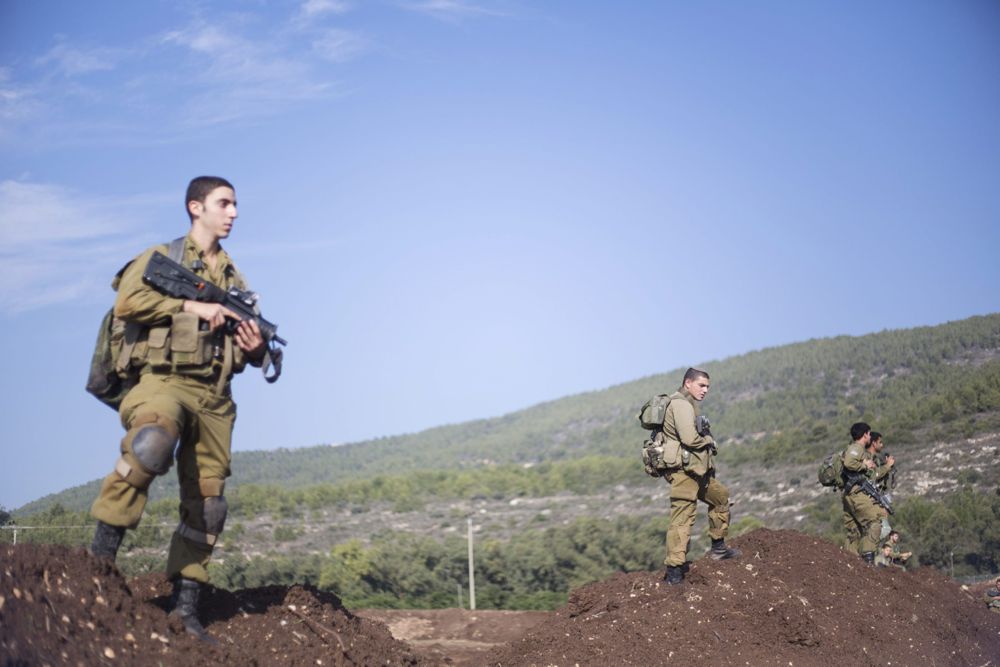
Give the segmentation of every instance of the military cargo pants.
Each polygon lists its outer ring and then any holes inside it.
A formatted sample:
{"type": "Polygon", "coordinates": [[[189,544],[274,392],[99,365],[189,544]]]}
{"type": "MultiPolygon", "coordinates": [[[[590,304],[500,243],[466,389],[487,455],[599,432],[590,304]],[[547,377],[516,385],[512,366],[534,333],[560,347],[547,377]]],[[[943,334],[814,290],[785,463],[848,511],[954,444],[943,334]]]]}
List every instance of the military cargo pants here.
{"type": "Polygon", "coordinates": [[[180,486],[180,523],[171,540],[167,566],[168,579],[180,576],[202,582],[208,582],[207,564],[225,518],[224,481],[230,474],[232,432],[237,410],[226,389],[225,395],[216,394],[215,382],[174,375],[146,373],[125,398],[119,410],[122,424],[127,432],[121,446],[122,457],[113,472],[104,479],[99,496],[92,506],[91,514],[97,519],[113,526],[138,527],[148,496],[148,488],[153,476],[138,466],[130,445],[137,425],[153,423],[161,424],[180,437],[176,453],[177,473],[180,486]],[[128,472],[131,464],[139,472],[128,472]]]}
{"type": "Polygon", "coordinates": [[[730,506],[728,490],[722,483],[715,479],[714,470],[704,477],[696,477],[682,471],[674,471],[664,478],[671,484],[671,513],[666,542],[667,553],[665,563],[669,566],[681,566],[686,560],[691,529],[696,520],[697,502],[699,500],[708,504],[709,534],[712,539],[723,539],[728,533],[730,518],[730,506]]]}
{"type": "Polygon", "coordinates": [[[868,494],[856,489],[850,493],[843,496],[844,523],[850,546],[861,554],[875,552],[878,546],[884,512],[868,494]],[[856,547],[850,544],[852,538],[857,540],[856,547]]]}

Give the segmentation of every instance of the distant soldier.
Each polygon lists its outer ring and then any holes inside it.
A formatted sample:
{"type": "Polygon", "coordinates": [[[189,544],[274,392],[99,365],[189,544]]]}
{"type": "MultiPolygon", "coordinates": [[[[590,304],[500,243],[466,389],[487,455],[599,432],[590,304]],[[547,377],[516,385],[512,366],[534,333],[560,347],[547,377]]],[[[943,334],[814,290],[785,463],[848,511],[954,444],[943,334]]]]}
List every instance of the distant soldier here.
{"type": "Polygon", "coordinates": [[[888,539],[884,546],[890,547],[892,556],[893,563],[905,568],[907,561],[912,557],[912,552],[903,552],[900,545],[901,539],[900,533],[893,529],[889,534],[888,539]]]}
{"type": "Polygon", "coordinates": [[[724,544],[730,523],[730,504],[728,489],[715,478],[714,456],[716,452],[716,444],[704,418],[699,418],[698,405],[708,393],[710,382],[709,373],[690,367],[685,374],[680,390],[671,395],[664,419],[662,436],[667,443],[680,444],[682,467],[666,473],[665,478],[671,485],[671,515],[667,533],[666,582],[673,585],[682,583],[687,566],[687,554],[691,529],[696,517],[698,499],[708,504],[709,534],[713,542],[709,555],[716,560],[738,557],[741,551],[724,544]]]}
{"type": "Polygon", "coordinates": [[[984,600],[990,610],[996,613],[1000,613],[1000,577],[997,577],[992,588],[987,589],[984,593],[984,600]]]}
{"type": "Polygon", "coordinates": [[[852,442],[844,452],[843,459],[845,484],[842,502],[844,523],[849,543],[854,548],[852,540],[857,539],[857,551],[867,563],[873,564],[881,530],[881,521],[884,511],[871,496],[864,492],[855,479],[860,476],[874,479],[876,467],[872,454],[868,448],[871,437],[871,429],[867,423],[859,422],[852,425],[850,432],[852,442]]]}
{"type": "MultiPolygon", "coordinates": [[[[893,456],[884,451],[883,434],[872,431],[870,443],[867,448],[876,464],[875,474],[873,480],[877,488],[891,501],[891,489],[895,487],[895,478],[896,470],[894,466],[895,460],[893,456]]],[[[888,511],[879,506],[882,513],[880,537],[880,542],[887,538],[891,530],[891,526],[888,511]]]]}
{"type": "Polygon", "coordinates": [[[878,555],[875,558],[875,565],[878,567],[888,567],[893,565],[892,552],[892,548],[889,544],[885,544],[881,548],[878,555]]]}

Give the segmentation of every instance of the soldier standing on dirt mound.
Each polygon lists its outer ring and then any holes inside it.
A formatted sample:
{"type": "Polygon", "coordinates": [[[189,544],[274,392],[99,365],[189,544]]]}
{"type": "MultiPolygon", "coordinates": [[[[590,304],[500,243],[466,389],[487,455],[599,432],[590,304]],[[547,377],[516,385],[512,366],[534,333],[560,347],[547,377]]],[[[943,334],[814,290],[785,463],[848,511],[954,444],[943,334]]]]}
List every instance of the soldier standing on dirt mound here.
{"type": "MultiPolygon", "coordinates": [[[[882,434],[873,431],[868,448],[871,452],[876,465],[876,471],[875,482],[878,489],[891,501],[891,492],[895,485],[896,469],[894,465],[895,460],[893,456],[884,451],[884,443],[882,434]]],[[[880,543],[887,539],[892,528],[890,522],[888,511],[880,507],[882,514],[880,537],[880,543]]]]}
{"type": "MultiPolygon", "coordinates": [[[[849,543],[854,549],[854,540],[857,540],[857,551],[867,563],[874,564],[875,554],[878,545],[884,511],[871,496],[864,492],[859,484],[851,482],[851,475],[862,475],[872,480],[876,479],[876,465],[870,448],[871,430],[867,423],[859,422],[852,425],[850,432],[852,442],[844,452],[843,457],[845,484],[842,502],[844,523],[849,543]]],[[[890,467],[893,459],[890,455],[889,463],[890,467]]]]}
{"type": "MultiPolygon", "coordinates": [[[[114,309],[115,316],[143,327],[131,359],[142,366],[140,380],[123,399],[118,412],[126,432],[114,471],[106,477],[90,513],[98,520],[91,548],[93,555],[115,559],[126,528],[137,528],[146,502],[149,485],[156,476],[167,473],[176,455],[180,488],[180,522],[171,540],[166,574],[174,583],[174,609],[188,632],[214,644],[197,617],[198,598],[208,576],[206,568],[228,512],[223,494],[225,479],[230,475],[231,437],[237,411],[229,387],[233,374],[241,372],[247,363],[256,366],[272,361],[256,321],[241,321],[232,333],[226,332],[225,320],[241,318],[220,304],[170,298],[144,283],[142,276],[153,251],[167,252],[166,244],[150,248],[128,265],[121,276],[114,309]]],[[[248,285],[218,241],[228,237],[237,215],[235,190],[227,180],[216,177],[197,177],[189,185],[185,200],[192,227],[183,242],[182,265],[225,290],[232,286],[246,289],[248,285]]]]}
{"type": "Polygon", "coordinates": [[[712,540],[710,555],[714,560],[739,557],[740,550],[726,546],[725,541],[730,523],[730,504],[728,489],[715,478],[714,456],[716,452],[715,442],[709,430],[699,419],[698,405],[707,395],[710,384],[709,374],[704,371],[690,368],[685,373],[680,390],[671,395],[663,423],[663,438],[680,444],[683,464],[681,468],[667,473],[664,478],[671,484],[671,515],[667,533],[666,580],[668,584],[681,584],[687,569],[687,554],[691,528],[695,521],[698,499],[708,504],[709,533],[712,540]]]}

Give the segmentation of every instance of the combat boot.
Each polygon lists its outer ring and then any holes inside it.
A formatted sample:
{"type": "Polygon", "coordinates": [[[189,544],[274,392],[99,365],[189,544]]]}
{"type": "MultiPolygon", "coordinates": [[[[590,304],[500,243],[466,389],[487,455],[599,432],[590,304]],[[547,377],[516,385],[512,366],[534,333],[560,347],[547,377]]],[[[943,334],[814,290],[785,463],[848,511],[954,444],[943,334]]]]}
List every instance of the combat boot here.
{"type": "Polygon", "coordinates": [[[667,566],[666,572],[663,580],[670,585],[677,585],[683,583],[685,570],[683,566],[667,566]]]}
{"type": "Polygon", "coordinates": [[[125,527],[113,526],[102,521],[98,520],[90,550],[93,555],[102,558],[106,558],[114,562],[123,539],[125,531],[125,527]]]}
{"type": "Polygon", "coordinates": [[[875,552],[866,552],[861,554],[862,559],[864,560],[867,565],[874,565],[875,552]]]}
{"type": "Polygon", "coordinates": [[[719,539],[713,539],[711,548],[709,554],[712,559],[719,560],[737,558],[743,553],[738,548],[732,547],[727,547],[723,538],[719,539]]]}
{"type": "Polygon", "coordinates": [[[180,618],[184,625],[186,632],[211,645],[218,645],[217,641],[208,634],[198,618],[197,610],[202,584],[194,580],[179,578],[174,583],[173,597],[176,602],[170,615],[180,618]]]}

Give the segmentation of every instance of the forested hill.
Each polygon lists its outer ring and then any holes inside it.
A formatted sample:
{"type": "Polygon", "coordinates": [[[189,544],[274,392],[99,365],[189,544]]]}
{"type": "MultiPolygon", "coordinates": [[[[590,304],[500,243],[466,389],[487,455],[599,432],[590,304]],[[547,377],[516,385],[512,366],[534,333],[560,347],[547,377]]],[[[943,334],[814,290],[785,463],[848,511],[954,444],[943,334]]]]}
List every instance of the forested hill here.
{"type": "MultiPolygon", "coordinates": [[[[1000,427],[1000,313],[935,326],[814,340],[753,352],[701,365],[711,373],[713,389],[703,406],[722,445],[723,462],[809,461],[844,440],[851,422],[866,420],[901,444],[929,437],[970,436],[1000,427]]],[[[418,433],[343,445],[235,453],[231,488],[249,484],[266,484],[289,488],[363,480],[409,472],[491,468],[522,468],[535,463],[557,468],[593,455],[635,464],[643,435],[634,418],[640,405],[652,394],[673,391],[679,384],[684,368],[600,390],[556,400],[500,417],[435,428],[418,433]]],[[[86,509],[97,491],[97,481],[40,499],[19,509],[19,513],[32,513],[57,502],[69,509],[86,509]]],[[[158,480],[154,496],[172,495],[173,475],[158,480]]]]}

